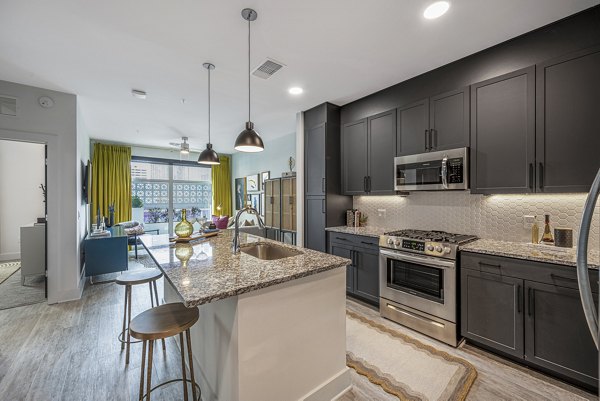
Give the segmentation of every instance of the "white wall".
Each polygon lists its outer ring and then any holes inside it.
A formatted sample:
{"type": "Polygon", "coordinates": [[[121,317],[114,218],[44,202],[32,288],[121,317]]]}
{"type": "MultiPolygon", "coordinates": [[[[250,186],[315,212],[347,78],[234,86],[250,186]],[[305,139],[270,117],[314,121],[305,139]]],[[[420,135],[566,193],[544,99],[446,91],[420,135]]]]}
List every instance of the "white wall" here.
{"type": "MultiPolygon", "coordinates": [[[[247,153],[237,152],[232,155],[232,164],[231,168],[232,176],[232,206],[235,210],[235,179],[259,173],[266,171],[270,171],[270,178],[274,178],[281,177],[282,172],[289,171],[288,162],[290,156],[296,159],[296,132],[294,132],[264,143],[265,147],[264,151],[256,153],[247,153]]],[[[293,171],[298,171],[295,167],[293,171]]]]}
{"type": "Polygon", "coordinates": [[[77,185],[80,172],[80,161],[78,157],[79,142],[85,142],[85,137],[79,138],[77,131],[77,99],[75,95],[3,81],[0,81],[0,94],[17,98],[17,116],[0,116],[0,139],[9,139],[48,144],[48,279],[49,303],[60,302],[79,298],[83,289],[83,283],[80,278],[78,246],[80,237],[78,219],[80,212],[78,201],[80,189],[77,185]],[[54,101],[53,108],[42,108],[37,101],[42,96],[50,96],[54,101]]]}
{"type": "Polygon", "coordinates": [[[38,217],[44,217],[45,213],[42,190],[38,187],[45,182],[45,156],[44,145],[24,142],[0,140],[0,260],[20,259],[20,227],[32,225],[38,217]]]}

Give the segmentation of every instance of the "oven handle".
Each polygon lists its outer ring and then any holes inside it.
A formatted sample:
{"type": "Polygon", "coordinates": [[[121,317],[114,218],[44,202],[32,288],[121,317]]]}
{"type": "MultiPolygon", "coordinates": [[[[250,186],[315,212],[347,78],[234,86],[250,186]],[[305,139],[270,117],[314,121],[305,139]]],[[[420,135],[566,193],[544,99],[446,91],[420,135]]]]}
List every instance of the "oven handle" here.
{"type": "Polygon", "coordinates": [[[391,259],[402,261],[412,262],[420,264],[426,266],[437,268],[445,268],[450,269],[455,267],[455,262],[447,260],[439,259],[435,259],[427,257],[422,257],[403,254],[398,253],[385,250],[380,250],[380,254],[391,259]]]}
{"type": "Polygon", "coordinates": [[[442,165],[441,172],[442,184],[444,189],[448,189],[447,168],[447,163],[448,157],[449,156],[445,155],[442,159],[442,165]]]}

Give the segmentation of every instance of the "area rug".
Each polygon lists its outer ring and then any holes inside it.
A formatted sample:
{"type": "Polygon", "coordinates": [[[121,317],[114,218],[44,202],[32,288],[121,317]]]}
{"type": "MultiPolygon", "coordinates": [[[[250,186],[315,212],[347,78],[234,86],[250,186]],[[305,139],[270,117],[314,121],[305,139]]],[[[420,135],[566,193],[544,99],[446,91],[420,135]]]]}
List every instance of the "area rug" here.
{"type": "Polygon", "coordinates": [[[3,282],[20,269],[21,263],[19,260],[16,261],[0,262],[0,284],[3,282]]]}
{"type": "Polygon", "coordinates": [[[421,401],[461,401],[465,399],[477,375],[475,368],[465,360],[451,355],[394,330],[353,311],[347,310],[346,318],[347,346],[347,365],[389,393],[397,396],[400,400],[421,401]]]}

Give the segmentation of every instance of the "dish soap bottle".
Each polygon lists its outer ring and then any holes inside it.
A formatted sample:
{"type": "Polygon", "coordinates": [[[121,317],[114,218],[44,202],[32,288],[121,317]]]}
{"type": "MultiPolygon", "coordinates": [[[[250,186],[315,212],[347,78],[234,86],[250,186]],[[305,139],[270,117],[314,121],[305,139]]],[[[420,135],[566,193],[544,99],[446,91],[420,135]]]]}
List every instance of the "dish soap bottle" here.
{"type": "Polygon", "coordinates": [[[550,216],[549,214],[545,214],[545,225],[544,230],[541,241],[543,243],[549,244],[553,244],[554,242],[553,236],[552,233],[550,226],[550,216]]]}
{"type": "Polygon", "coordinates": [[[533,216],[533,224],[531,228],[531,242],[534,244],[538,244],[539,242],[539,226],[537,222],[537,216],[533,216]]]}

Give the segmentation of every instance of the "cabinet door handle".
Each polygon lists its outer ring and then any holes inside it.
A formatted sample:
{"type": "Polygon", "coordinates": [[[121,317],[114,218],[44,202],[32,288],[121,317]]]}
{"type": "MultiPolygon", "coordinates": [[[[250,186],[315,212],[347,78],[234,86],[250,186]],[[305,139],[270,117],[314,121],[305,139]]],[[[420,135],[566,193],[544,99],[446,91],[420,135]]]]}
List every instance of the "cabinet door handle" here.
{"type": "Polygon", "coordinates": [[[433,129],[431,129],[430,132],[430,137],[431,135],[430,142],[430,150],[434,150],[437,149],[437,141],[438,143],[437,136],[437,130],[433,129]]]}
{"type": "Polygon", "coordinates": [[[534,182],[533,184],[534,178],[534,167],[533,163],[529,163],[529,187],[532,191],[534,188],[534,182]]]}
{"type": "Polygon", "coordinates": [[[538,174],[539,178],[539,188],[543,188],[544,186],[544,177],[543,164],[541,161],[539,164],[538,174]]]}
{"type": "Polygon", "coordinates": [[[326,213],[325,208],[325,199],[323,199],[322,202],[322,213],[324,214],[326,213]]]}
{"type": "Polygon", "coordinates": [[[429,136],[428,131],[426,128],[424,132],[425,136],[425,150],[428,151],[429,149],[429,136]]]}
{"type": "Polygon", "coordinates": [[[522,307],[522,298],[521,289],[521,285],[518,285],[517,288],[517,309],[519,314],[521,313],[522,307]]]}
{"type": "Polygon", "coordinates": [[[322,192],[325,193],[326,191],[325,187],[326,179],[324,178],[322,178],[322,192]]]}
{"type": "Polygon", "coordinates": [[[361,241],[362,244],[370,245],[374,245],[372,243],[365,241],[361,241]]]}
{"type": "Polygon", "coordinates": [[[487,266],[496,268],[500,269],[502,266],[499,264],[492,264],[484,262],[479,261],[478,264],[481,266],[487,266]]]}
{"type": "Polygon", "coordinates": [[[364,192],[368,192],[367,187],[367,176],[364,176],[363,183],[363,188],[364,192]]]}
{"type": "Polygon", "coordinates": [[[368,192],[371,192],[371,176],[368,176],[367,181],[367,186],[368,192]]]}
{"type": "Polygon", "coordinates": [[[534,303],[534,294],[531,287],[529,287],[528,290],[528,316],[532,316],[533,315],[534,303]]]}
{"type": "Polygon", "coordinates": [[[339,237],[335,237],[335,240],[349,241],[348,240],[347,238],[339,237]]]}

